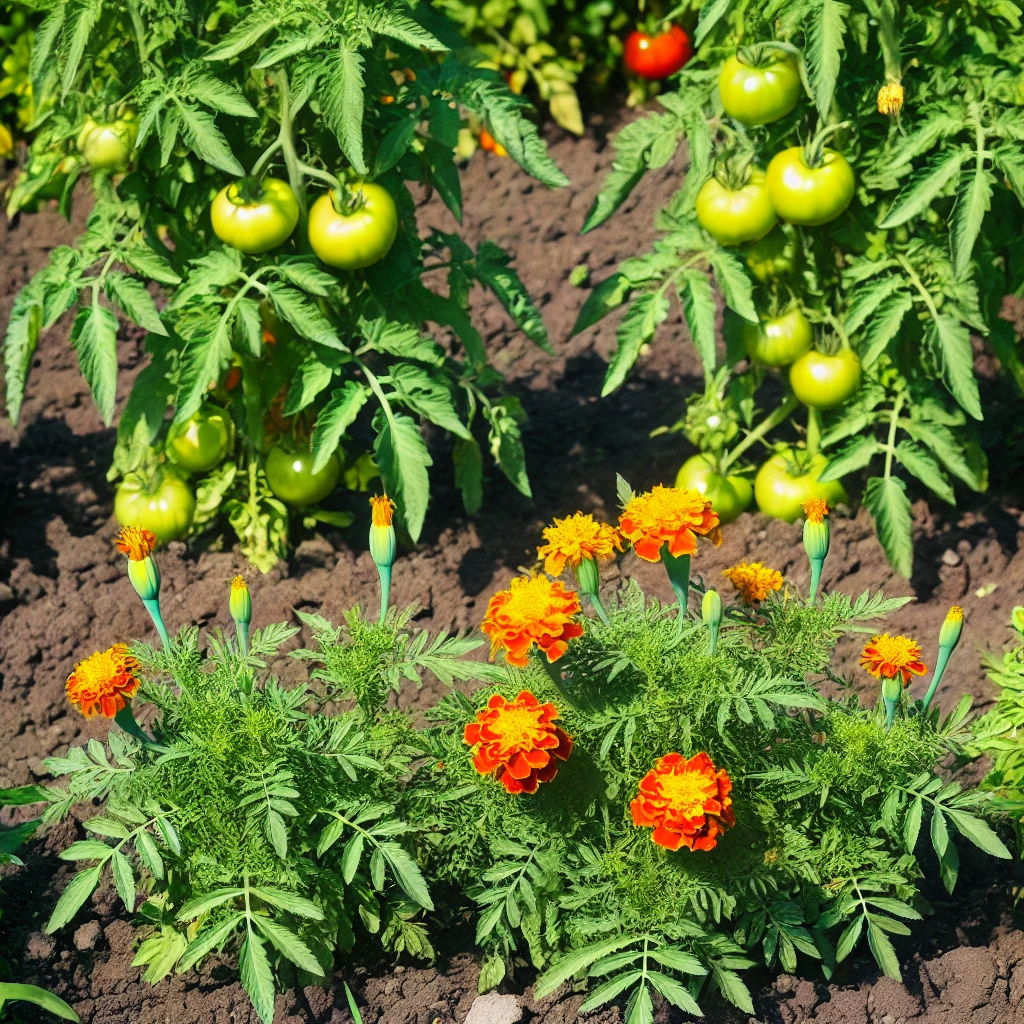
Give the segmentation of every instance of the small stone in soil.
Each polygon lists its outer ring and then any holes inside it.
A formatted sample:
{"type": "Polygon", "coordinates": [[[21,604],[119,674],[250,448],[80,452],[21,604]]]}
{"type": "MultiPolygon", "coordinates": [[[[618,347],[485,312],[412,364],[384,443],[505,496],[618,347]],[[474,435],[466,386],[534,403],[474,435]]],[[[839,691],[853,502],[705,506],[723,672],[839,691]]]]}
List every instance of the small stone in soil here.
{"type": "Polygon", "coordinates": [[[75,932],[73,938],[73,943],[76,949],[83,952],[89,950],[94,949],[97,944],[101,930],[100,923],[94,920],[81,925],[75,932]]]}
{"type": "Polygon", "coordinates": [[[942,563],[948,566],[956,566],[960,564],[961,560],[961,556],[952,550],[947,548],[942,554],[941,559],[942,563]]]}
{"type": "Polygon", "coordinates": [[[28,939],[26,950],[27,959],[40,960],[48,960],[53,954],[56,944],[55,939],[43,932],[33,932],[28,939]]]}
{"type": "Polygon", "coordinates": [[[523,1009],[515,995],[505,995],[492,992],[479,996],[475,999],[465,1020],[464,1024],[518,1024],[522,1017],[523,1009]]]}

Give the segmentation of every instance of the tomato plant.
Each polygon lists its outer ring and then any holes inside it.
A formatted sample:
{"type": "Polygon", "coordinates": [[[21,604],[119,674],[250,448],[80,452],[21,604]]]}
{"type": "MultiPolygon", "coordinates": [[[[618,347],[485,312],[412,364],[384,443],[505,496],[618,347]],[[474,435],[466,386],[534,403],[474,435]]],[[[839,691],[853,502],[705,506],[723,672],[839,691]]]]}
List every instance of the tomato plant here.
{"type": "Polygon", "coordinates": [[[430,497],[429,467],[445,446],[427,449],[419,424],[431,423],[453,438],[457,476],[470,512],[480,504],[486,450],[517,489],[529,495],[519,402],[504,395],[468,308],[473,287],[492,289],[520,329],[541,348],[550,349],[544,323],[505,252],[490,241],[471,248],[456,232],[421,232],[410,185],[427,185],[460,220],[462,204],[456,154],[460,133],[483,122],[513,160],[548,187],[566,183],[527,116],[532,110],[495,69],[470,64],[451,22],[425,2],[336,4],[323,0],[243,5],[197,0],[185,18],[173,0],[119,6],[96,0],[88,15],[52,5],[37,35],[31,61],[36,102],[49,105],[8,205],[12,214],[59,187],[61,209],[69,214],[77,178],[89,175],[95,200],[85,231],[73,246],[61,246],[16,298],[6,334],[7,413],[16,422],[39,333],[76,308],[70,339],[104,421],[114,417],[119,316],[145,329],[147,359],[120,419],[111,477],[154,472],[180,456],[181,431],[211,396],[234,426],[237,440],[219,463],[196,472],[194,529],[212,529],[218,515],[237,532],[244,554],[265,570],[286,550],[289,531],[316,522],[339,525],[351,519],[340,494],[295,516],[267,483],[267,455],[278,442],[309,449],[315,475],[336,462],[344,440],[347,477],[364,487],[371,457],[398,507],[399,523],[414,542],[419,535],[430,497]],[[446,278],[434,292],[422,276],[437,266],[446,278]]]}
{"type": "Polygon", "coordinates": [[[183,537],[192,525],[196,507],[196,497],[187,483],[172,473],[159,471],[154,478],[148,479],[139,474],[131,473],[125,476],[117,489],[115,500],[115,516],[121,526],[137,526],[153,532],[162,544],[183,537]]]}
{"type": "MultiPolygon", "coordinates": [[[[720,394],[725,405],[716,414],[741,431],[732,441],[707,431],[694,442],[712,461],[782,444],[824,463],[817,482],[845,482],[872,514],[889,560],[905,576],[912,572],[911,488],[952,503],[959,485],[978,492],[987,486],[987,464],[976,424],[983,418],[971,334],[982,337],[1011,385],[1024,390],[1024,369],[1018,337],[1001,315],[1004,297],[1024,289],[1024,169],[1019,78],[1024,52],[1018,7],[977,5],[948,11],[932,5],[788,0],[772,5],[770,19],[754,0],[706,0],[694,33],[695,56],[657,99],[662,108],[626,126],[617,134],[615,163],[583,224],[588,232],[614,215],[649,170],[664,167],[684,142],[690,155],[688,172],[658,218],[662,235],[651,252],[635,254],[593,288],[575,327],[584,330],[618,307],[625,307],[602,393],[619,388],[677,303],[706,375],[706,395],[720,394]],[[753,242],[743,242],[709,218],[709,198],[723,196],[722,167],[764,167],[768,202],[781,223],[753,242]],[[807,320],[790,352],[769,355],[760,328],[797,306],[807,320]],[[726,307],[724,339],[717,334],[716,289],[726,307]],[[788,380],[776,376],[796,355],[788,380]]],[[[689,413],[670,429],[693,431],[689,413]]]]}
{"type": "Polygon", "coordinates": [[[623,57],[625,66],[630,73],[652,81],[659,81],[671,76],[683,68],[693,53],[689,37],[680,25],[674,25],[662,31],[651,33],[636,29],[628,35],[625,41],[623,57]]]}

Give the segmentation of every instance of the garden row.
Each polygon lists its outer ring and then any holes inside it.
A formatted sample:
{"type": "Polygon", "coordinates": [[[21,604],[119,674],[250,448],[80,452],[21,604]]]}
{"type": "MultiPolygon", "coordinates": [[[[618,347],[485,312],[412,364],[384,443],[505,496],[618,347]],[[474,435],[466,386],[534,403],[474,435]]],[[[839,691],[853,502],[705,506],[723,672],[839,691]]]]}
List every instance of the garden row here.
{"type": "MultiPolygon", "coordinates": [[[[963,611],[952,607],[931,653],[913,639],[870,630],[906,600],[818,592],[830,540],[830,509],[818,498],[806,502],[803,536],[812,581],[805,597],[767,565],[743,562],[726,570],[734,601],[691,576],[691,559],[719,536],[719,516],[697,491],[659,487],[638,496],[620,479],[621,514],[615,527],[578,512],[547,527],[537,553],[545,571],[515,579],[488,602],[482,629],[504,667],[466,659],[478,640],[420,631],[388,600],[397,545],[390,498],[374,498],[369,545],[382,585],[379,616],[352,610],[339,628],[318,615],[299,612],[316,645],[290,654],[308,666],[308,684],[285,689],[265,667],[297,629],[284,623],[251,630],[254,603],[242,577],[233,580],[228,601],[235,635],[184,629],[172,640],[163,620],[154,535],[132,526],[119,534],[129,580],[152,619],[160,643],[118,643],[77,663],[67,682],[67,698],[85,715],[112,719],[110,734],[45,762],[66,784],[4,791],[5,802],[46,804],[41,823],[53,823],[84,802],[100,808],[61,857],[81,865],[51,912],[48,932],[69,925],[105,877],[144,932],[136,960],[152,983],[223,950],[237,955],[241,979],[261,1020],[271,1024],[277,986],[330,974],[335,957],[369,934],[390,951],[433,955],[425,914],[446,922],[475,907],[483,991],[500,983],[514,958],[525,955],[542,973],[534,992],[541,998],[574,977],[590,979],[583,1012],[622,996],[628,1021],[650,1021],[654,995],[694,1015],[702,992],[713,991],[753,1014],[742,972],[756,963],[793,973],[802,958],[830,973],[864,941],[886,975],[901,979],[891,935],[907,935],[926,909],[920,886],[932,863],[950,893],[958,877],[957,835],[997,858],[1012,855],[985,818],[1019,822],[1024,808],[1024,746],[1016,736],[1024,689],[1024,642],[991,667],[1005,696],[982,720],[971,715],[969,696],[944,718],[931,703],[963,631],[963,611]],[[859,664],[879,684],[875,702],[829,698],[813,680],[827,676],[835,642],[846,632],[868,633],[859,664]],[[601,571],[628,546],[638,558],[664,566],[677,602],[649,600],[635,582],[601,588],[601,571]],[[453,688],[418,727],[387,698],[424,674],[477,686],[470,697],[453,688]],[[980,789],[939,773],[951,754],[962,763],[986,751],[996,760],[980,789]],[[578,590],[558,579],[571,571],[578,590]]],[[[40,824],[31,821],[5,838],[23,840],[40,824]]],[[[1024,635],[1024,607],[1013,622],[1024,635]]]]}

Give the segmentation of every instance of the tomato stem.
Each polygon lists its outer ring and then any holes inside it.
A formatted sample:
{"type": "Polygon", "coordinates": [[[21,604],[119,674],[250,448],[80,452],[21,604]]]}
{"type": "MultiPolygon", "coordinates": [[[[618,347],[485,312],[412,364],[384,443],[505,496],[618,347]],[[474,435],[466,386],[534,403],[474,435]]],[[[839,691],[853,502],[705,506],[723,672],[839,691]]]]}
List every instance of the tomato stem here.
{"type": "Polygon", "coordinates": [[[798,400],[794,396],[790,396],[756,427],[751,430],[733,449],[722,456],[720,463],[720,474],[725,475],[732,464],[749,448],[786,419],[795,411],[799,404],[798,400]]]}
{"type": "Polygon", "coordinates": [[[836,124],[823,126],[816,134],[804,147],[804,161],[808,168],[816,168],[821,166],[824,160],[825,143],[833,135],[852,126],[852,122],[844,121],[836,124]]]}
{"type": "Polygon", "coordinates": [[[253,166],[249,177],[253,179],[260,180],[275,153],[282,148],[283,144],[280,135],[264,150],[253,166]]]}
{"type": "Polygon", "coordinates": [[[807,407],[807,425],[806,444],[808,454],[813,457],[819,454],[820,450],[821,424],[821,417],[820,412],[817,408],[811,407],[807,407]]]}

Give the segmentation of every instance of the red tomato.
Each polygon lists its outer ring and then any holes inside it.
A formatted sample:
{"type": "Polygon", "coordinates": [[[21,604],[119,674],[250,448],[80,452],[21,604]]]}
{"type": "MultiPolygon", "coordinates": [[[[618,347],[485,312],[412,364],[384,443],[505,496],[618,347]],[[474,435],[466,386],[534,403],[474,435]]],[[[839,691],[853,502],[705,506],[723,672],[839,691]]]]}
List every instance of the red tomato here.
{"type": "Polygon", "coordinates": [[[694,54],[689,37],[681,27],[674,25],[669,31],[654,36],[636,30],[627,37],[624,47],[624,62],[628,71],[649,80],[661,80],[679,71],[694,54]]]}
{"type": "Polygon", "coordinates": [[[500,157],[507,156],[507,151],[490,133],[487,129],[482,129],[479,138],[480,147],[487,152],[491,152],[500,157]]]}

